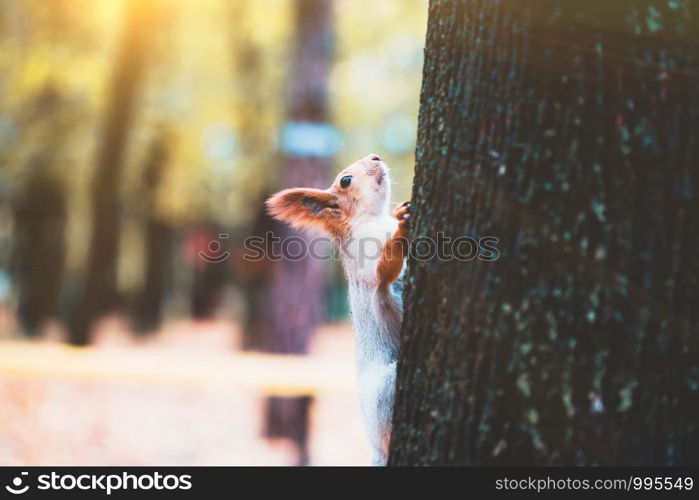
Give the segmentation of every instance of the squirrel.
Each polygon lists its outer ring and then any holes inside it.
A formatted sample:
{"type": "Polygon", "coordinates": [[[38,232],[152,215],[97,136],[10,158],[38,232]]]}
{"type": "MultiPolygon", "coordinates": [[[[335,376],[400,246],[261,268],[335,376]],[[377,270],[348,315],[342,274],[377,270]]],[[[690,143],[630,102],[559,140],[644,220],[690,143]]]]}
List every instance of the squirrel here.
{"type": "Polygon", "coordinates": [[[376,154],[370,154],[342,170],[328,189],[298,188],[286,189],[275,194],[267,200],[267,208],[271,216],[300,230],[317,230],[335,240],[340,250],[349,288],[349,298],[355,335],[360,405],[365,428],[373,451],[372,465],[385,465],[388,458],[388,448],[391,432],[396,372],[402,316],[402,276],[408,249],[410,206],[408,201],[396,207],[389,215],[390,183],[388,167],[376,154]]]}

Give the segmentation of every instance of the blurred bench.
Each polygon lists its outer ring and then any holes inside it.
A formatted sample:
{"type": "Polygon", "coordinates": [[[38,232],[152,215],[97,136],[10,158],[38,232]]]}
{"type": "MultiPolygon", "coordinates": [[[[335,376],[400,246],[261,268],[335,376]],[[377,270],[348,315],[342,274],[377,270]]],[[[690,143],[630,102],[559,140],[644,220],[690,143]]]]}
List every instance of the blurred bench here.
{"type": "Polygon", "coordinates": [[[76,347],[63,344],[14,341],[0,341],[0,374],[3,378],[70,379],[82,382],[126,382],[142,384],[207,385],[214,384],[229,388],[251,390],[270,396],[303,396],[324,393],[350,393],[355,391],[354,366],[350,363],[339,363],[335,360],[312,355],[302,356],[276,355],[244,352],[188,351],[147,346],[121,347],[76,347]]]}

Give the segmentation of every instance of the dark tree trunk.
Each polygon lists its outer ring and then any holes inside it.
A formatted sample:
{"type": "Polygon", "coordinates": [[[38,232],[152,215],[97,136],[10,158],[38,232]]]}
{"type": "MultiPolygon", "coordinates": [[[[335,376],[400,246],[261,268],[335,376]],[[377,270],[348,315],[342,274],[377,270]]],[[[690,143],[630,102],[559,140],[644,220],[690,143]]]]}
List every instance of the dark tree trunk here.
{"type": "Polygon", "coordinates": [[[71,342],[77,344],[87,344],[90,329],[98,318],[116,307],[118,303],[117,276],[117,263],[120,229],[120,184],[129,131],[133,117],[146,51],[146,38],[154,29],[156,3],[128,0],[126,4],[120,45],[116,61],[108,107],[105,113],[92,183],[92,231],[83,294],[71,326],[71,342]]]}
{"type": "Polygon", "coordinates": [[[169,134],[162,129],[154,139],[144,167],[143,176],[143,193],[145,200],[145,241],[144,278],[143,289],[135,309],[135,324],[137,331],[144,332],[154,331],[161,324],[163,303],[167,286],[168,277],[172,275],[174,234],[174,227],[158,215],[157,204],[157,197],[158,189],[161,184],[164,170],[167,166],[169,159],[168,145],[169,141],[169,134]]]}
{"type": "Polygon", "coordinates": [[[229,233],[221,228],[217,223],[212,223],[201,224],[190,232],[187,238],[187,244],[189,260],[192,270],[192,281],[190,295],[190,308],[192,317],[197,320],[206,321],[214,318],[221,304],[228,275],[227,259],[229,254],[227,240],[229,233]]]}
{"type": "MultiPolygon", "coordinates": [[[[331,0],[296,0],[296,35],[290,89],[288,119],[282,141],[285,157],[281,172],[282,188],[296,186],[326,187],[333,152],[329,150],[307,151],[307,144],[301,144],[294,139],[295,131],[302,127],[320,134],[327,132],[329,113],[327,93],[327,82],[333,48],[333,17],[331,0]]],[[[273,262],[265,302],[268,321],[251,321],[257,325],[268,326],[268,331],[256,331],[250,343],[252,347],[275,353],[303,354],[307,352],[310,335],[322,322],[324,314],[324,293],[327,283],[327,269],[324,262],[306,256],[299,260],[286,258],[273,262]]],[[[300,452],[299,464],[309,461],[306,445],[310,398],[272,398],[268,403],[267,436],[290,438],[298,444],[300,452]]],[[[307,241],[311,238],[276,222],[270,222],[275,235],[282,238],[297,237],[307,241]]]]}
{"type": "Polygon", "coordinates": [[[65,187],[61,179],[52,172],[49,158],[44,154],[40,154],[29,167],[29,172],[24,186],[14,204],[15,225],[13,257],[18,286],[18,314],[23,330],[31,335],[38,334],[47,320],[57,316],[58,303],[65,253],[65,230],[67,209],[65,187]]]}
{"type": "MultiPolygon", "coordinates": [[[[254,41],[249,29],[244,29],[244,23],[239,23],[233,41],[235,56],[234,72],[236,80],[235,84],[239,91],[245,98],[239,105],[238,110],[240,117],[239,145],[242,156],[249,158],[255,162],[251,167],[252,175],[257,176],[275,162],[279,161],[278,155],[270,145],[269,128],[265,122],[260,120],[259,109],[269,104],[268,91],[259,83],[264,77],[264,48],[254,41]]],[[[243,258],[244,252],[243,248],[244,239],[249,236],[264,238],[266,234],[278,228],[277,223],[266,213],[265,201],[272,191],[266,191],[249,201],[254,208],[254,216],[239,238],[232,238],[239,246],[232,266],[234,279],[241,287],[245,303],[245,314],[242,341],[242,348],[246,350],[265,349],[267,344],[266,337],[273,335],[273,330],[268,312],[270,279],[273,271],[272,263],[268,260],[247,261],[243,258]]],[[[237,21],[248,16],[249,3],[239,2],[232,4],[232,18],[237,21]]]]}
{"type": "Polygon", "coordinates": [[[411,261],[408,283],[390,464],[697,464],[699,457],[699,214],[699,6],[696,2],[640,0],[636,2],[524,0],[431,0],[413,198],[414,235],[434,237],[439,230],[452,237],[465,235],[496,236],[500,255],[496,262],[411,261]]]}
{"type": "MultiPolygon", "coordinates": [[[[23,330],[30,335],[38,334],[46,321],[58,315],[59,296],[64,267],[65,249],[65,230],[67,214],[66,188],[62,178],[58,173],[55,157],[60,157],[63,141],[50,136],[44,138],[44,145],[29,160],[24,170],[21,184],[12,201],[14,217],[12,260],[18,291],[18,317],[23,330]]],[[[61,112],[65,105],[64,99],[53,84],[47,84],[29,108],[27,127],[36,126],[38,121],[43,120],[54,127],[66,124],[61,121],[61,112]]],[[[69,133],[69,129],[64,129],[64,133],[69,133]]]]}
{"type": "MultiPolygon", "coordinates": [[[[268,258],[262,260],[248,261],[244,260],[242,250],[235,264],[235,277],[241,283],[245,299],[245,318],[242,342],[242,348],[246,350],[265,350],[272,343],[273,329],[271,318],[268,313],[269,307],[269,295],[271,279],[275,269],[274,262],[268,258]]],[[[262,238],[280,228],[267,212],[264,200],[269,196],[264,196],[257,205],[258,209],[254,219],[249,227],[248,236],[262,238]]]]}

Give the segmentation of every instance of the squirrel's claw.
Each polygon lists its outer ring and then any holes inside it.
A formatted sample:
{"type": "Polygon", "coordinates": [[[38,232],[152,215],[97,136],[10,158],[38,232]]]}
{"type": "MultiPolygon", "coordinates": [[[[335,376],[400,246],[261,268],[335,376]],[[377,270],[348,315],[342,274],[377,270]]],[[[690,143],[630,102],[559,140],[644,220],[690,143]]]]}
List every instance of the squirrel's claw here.
{"type": "Polygon", "coordinates": [[[393,214],[399,221],[405,219],[404,215],[409,215],[410,209],[410,203],[411,202],[407,201],[398,206],[393,210],[393,214]]]}
{"type": "Polygon", "coordinates": [[[393,211],[393,215],[398,219],[399,223],[399,227],[407,234],[409,229],[410,209],[410,202],[408,201],[403,203],[397,207],[393,211]]]}

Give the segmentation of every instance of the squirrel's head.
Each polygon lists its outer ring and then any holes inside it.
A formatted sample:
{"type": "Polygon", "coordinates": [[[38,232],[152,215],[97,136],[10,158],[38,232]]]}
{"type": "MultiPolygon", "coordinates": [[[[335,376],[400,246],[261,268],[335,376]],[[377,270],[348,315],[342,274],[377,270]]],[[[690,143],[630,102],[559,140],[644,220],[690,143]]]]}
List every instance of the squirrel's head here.
{"type": "Polygon", "coordinates": [[[353,223],[386,213],[390,196],[390,180],[387,167],[375,153],[361,159],[342,170],[328,189],[297,188],[287,189],[275,194],[267,200],[268,211],[275,218],[300,229],[317,229],[335,236],[343,237],[351,231],[353,223]]]}

